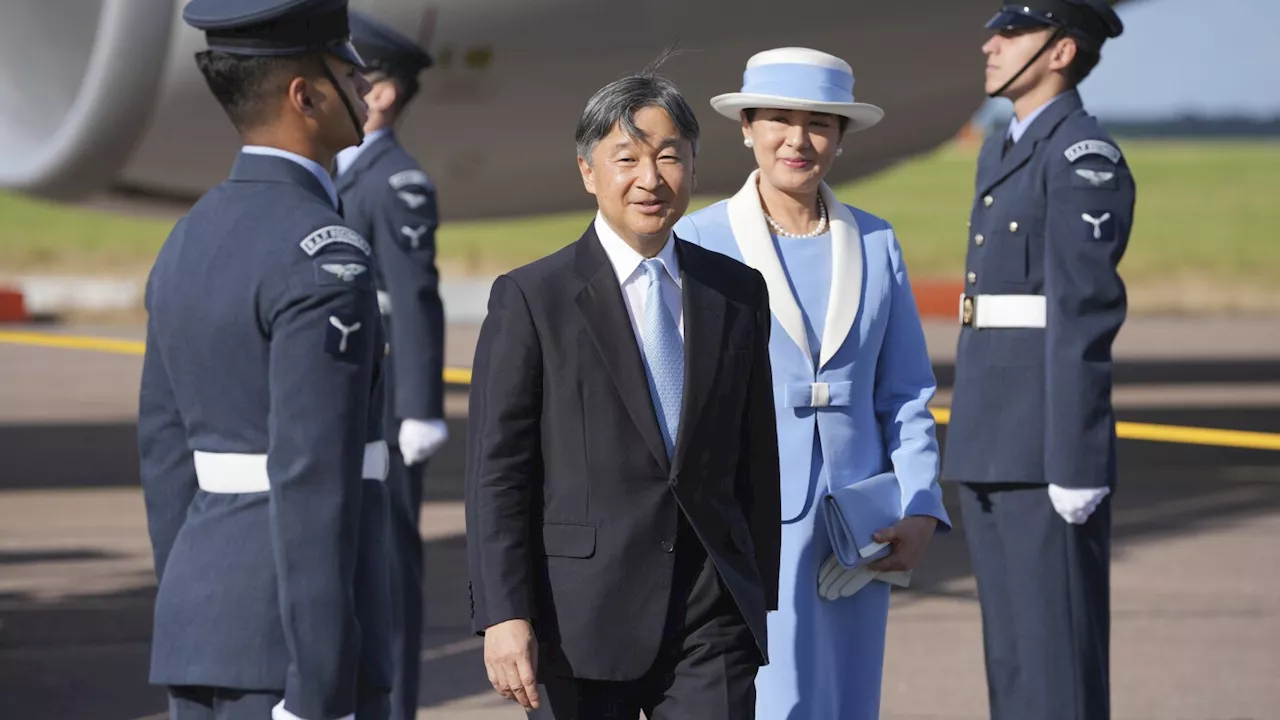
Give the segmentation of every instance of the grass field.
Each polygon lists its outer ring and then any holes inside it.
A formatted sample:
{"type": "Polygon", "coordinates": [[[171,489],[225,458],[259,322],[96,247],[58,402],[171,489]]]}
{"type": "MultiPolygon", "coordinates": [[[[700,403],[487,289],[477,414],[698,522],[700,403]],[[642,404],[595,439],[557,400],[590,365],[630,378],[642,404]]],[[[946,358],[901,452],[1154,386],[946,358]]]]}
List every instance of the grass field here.
{"type": "MultiPolygon", "coordinates": [[[[1138,184],[1137,219],[1122,273],[1132,284],[1153,285],[1280,289],[1280,141],[1127,141],[1122,142],[1138,184]]],[[[171,225],[171,221],[122,216],[0,194],[0,266],[4,273],[144,273],[171,225]]],[[[841,199],[888,218],[896,226],[914,277],[958,278],[962,268],[976,149],[952,145],[865,180],[836,187],[841,199]]],[[[488,274],[499,272],[554,250],[578,235],[591,215],[582,213],[485,222],[445,223],[438,237],[442,266],[451,273],[488,274]]],[[[717,198],[697,198],[695,209],[717,198]]]]}

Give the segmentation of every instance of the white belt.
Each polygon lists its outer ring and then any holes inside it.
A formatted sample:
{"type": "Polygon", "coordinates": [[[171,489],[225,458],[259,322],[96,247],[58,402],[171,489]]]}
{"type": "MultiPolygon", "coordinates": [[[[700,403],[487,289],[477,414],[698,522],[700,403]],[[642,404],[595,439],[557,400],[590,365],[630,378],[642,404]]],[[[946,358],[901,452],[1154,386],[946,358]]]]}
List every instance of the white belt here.
{"type": "Polygon", "coordinates": [[[377,291],[377,300],[380,313],[384,315],[387,315],[391,313],[391,297],[388,291],[377,291]]]}
{"type": "MultiPolygon", "coordinates": [[[[235,494],[267,492],[270,488],[266,454],[222,453],[194,451],[194,461],[199,487],[207,493],[235,494]]],[[[365,445],[361,478],[385,481],[388,473],[390,461],[389,449],[385,441],[376,441],[365,445]]]]}
{"type": "Polygon", "coordinates": [[[960,320],[962,325],[977,329],[1004,328],[1045,328],[1047,312],[1046,298],[1042,295],[985,295],[969,296],[961,295],[960,320]]]}

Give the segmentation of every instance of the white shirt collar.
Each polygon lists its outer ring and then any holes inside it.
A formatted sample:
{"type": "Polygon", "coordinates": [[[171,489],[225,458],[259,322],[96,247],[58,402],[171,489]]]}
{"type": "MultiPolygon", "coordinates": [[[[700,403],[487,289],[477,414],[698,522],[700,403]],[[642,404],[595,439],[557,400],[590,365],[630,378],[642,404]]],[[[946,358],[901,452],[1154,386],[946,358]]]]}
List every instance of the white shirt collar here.
{"type": "Polygon", "coordinates": [[[361,144],[357,146],[351,146],[339,152],[336,158],[336,174],[339,176],[346,172],[356,161],[363,152],[375,142],[388,135],[392,129],[388,127],[383,127],[366,134],[361,144]]]}
{"type": "Polygon", "coordinates": [[[1011,120],[1009,127],[1009,135],[1015,143],[1018,142],[1029,126],[1053,103],[1067,95],[1071,91],[1066,91],[1054,97],[1029,114],[1025,119],[1020,121],[1015,115],[1011,120]]]}
{"type": "MultiPolygon", "coordinates": [[[[640,269],[640,265],[646,258],[624,241],[609,225],[600,212],[597,213],[594,223],[595,231],[616,273],[620,285],[624,284],[640,269]]],[[[656,257],[663,265],[670,277],[679,285],[680,275],[677,255],[675,250],[674,233],[672,233],[664,246],[656,257]]]]}
{"type": "Polygon", "coordinates": [[[246,145],[240,151],[246,154],[262,155],[278,157],[290,160],[306,169],[319,180],[330,198],[332,205],[336,210],[339,206],[338,194],[327,171],[318,163],[306,157],[278,148],[263,146],[246,145]]]}

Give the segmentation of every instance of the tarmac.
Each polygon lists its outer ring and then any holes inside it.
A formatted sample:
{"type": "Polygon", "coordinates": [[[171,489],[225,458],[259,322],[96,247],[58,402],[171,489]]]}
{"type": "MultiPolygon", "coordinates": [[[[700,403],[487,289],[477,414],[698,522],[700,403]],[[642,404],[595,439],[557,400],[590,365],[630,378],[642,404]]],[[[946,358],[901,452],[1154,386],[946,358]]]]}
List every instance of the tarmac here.
{"type": "MultiPolygon", "coordinates": [[[[137,473],[135,418],[140,358],[127,353],[13,345],[0,334],[0,720],[134,720],[166,717],[164,692],[146,684],[154,578],[137,473]]],[[[1199,444],[1191,432],[1192,444],[1121,440],[1112,573],[1112,706],[1115,720],[1261,720],[1280,717],[1280,517],[1280,452],[1199,444]]],[[[1115,400],[1121,421],[1280,434],[1280,318],[1134,318],[1118,337],[1115,400]]],[[[974,720],[987,717],[979,608],[953,489],[945,491],[955,530],[937,537],[914,576],[912,588],[893,592],[881,706],[884,720],[974,720]]],[[[491,692],[481,661],[482,644],[469,632],[462,502],[462,443],[466,430],[466,388],[452,385],[447,404],[452,438],[429,467],[422,522],[427,583],[419,720],[514,720],[524,713],[491,692]]],[[[940,390],[935,405],[944,409],[949,399],[956,331],[954,323],[929,321],[925,326],[940,390]]],[[[477,330],[474,322],[452,323],[445,357],[450,366],[469,368],[477,330]]],[[[40,327],[11,329],[134,340],[143,336],[141,326],[40,327]]]]}

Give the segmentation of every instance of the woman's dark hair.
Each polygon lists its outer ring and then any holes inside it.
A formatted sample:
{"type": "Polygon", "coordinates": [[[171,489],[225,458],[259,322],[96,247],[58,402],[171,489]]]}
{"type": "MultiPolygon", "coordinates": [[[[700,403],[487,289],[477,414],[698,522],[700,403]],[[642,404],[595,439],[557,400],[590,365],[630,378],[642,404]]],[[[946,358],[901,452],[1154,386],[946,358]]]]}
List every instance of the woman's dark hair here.
{"type": "MultiPolygon", "coordinates": [[[[840,132],[841,136],[845,133],[850,122],[850,118],[843,116],[839,116],[828,113],[814,113],[817,114],[837,118],[839,122],[840,132]]],[[[748,108],[743,111],[746,113],[747,120],[749,123],[753,121],[756,112],[759,108],[748,108]]]]}

